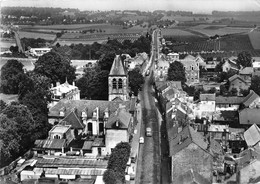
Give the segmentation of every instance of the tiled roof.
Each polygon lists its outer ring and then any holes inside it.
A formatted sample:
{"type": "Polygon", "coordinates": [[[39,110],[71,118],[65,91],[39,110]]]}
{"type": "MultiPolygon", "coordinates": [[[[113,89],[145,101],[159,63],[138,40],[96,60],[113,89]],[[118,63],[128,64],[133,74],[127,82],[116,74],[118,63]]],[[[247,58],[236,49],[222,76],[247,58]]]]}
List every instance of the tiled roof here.
{"type": "Polygon", "coordinates": [[[114,113],[118,108],[120,104],[125,105],[127,110],[129,109],[130,103],[129,101],[111,101],[93,100],[61,100],[49,110],[49,116],[52,117],[59,117],[60,111],[63,108],[65,108],[65,115],[69,114],[72,110],[76,109],[75,114],[76,112],[77,117],[81,117],[82,116],[82,112],[84,112],[87,114],[88,118],[92,118],[94,110],[96,110],[97,106],[99,109],[99,117],[102,118],[104,117],[104,112],[107,108],[108,109],[110,114],[114,113]]]}
{"type": "Polygon", "coordinates": [[[104,147],[105,146],[104,142],[104,138],[95,138],[92,144],[93,147],[104,147]]]}
{"type": "Polygon", "coordinates": [[[192,169],[191,169],[185,173],[184,174],[179,176],[177,179],[176,183],[181,184],[210,184],[210,182],[201,175],[196,171],[195,171],[192,169]]]}
{"type": "Polygon", "coordinates": [[[35,146],[36,150],[38,147],[38,149],[42,148],[45,149],[62,149],[62,147],[65,147],[66,140],[64,139],[48,139],[44,140],[36,140],[35,142],[35,146]]]}
{"type": "Polygon", "coordinates": [[[183,90],[182,87],[181,81],[170,81],[168,82],[170,86],[179,90],[183,90]]]}
{"type": "Polygon", "coordinates": [[[94,141],[84,141],[84,143],[82,149],[83,150],[91,150],[93,142],[94,141]]]}
{"type": "Polygon", "coordinates": [[[78,129],[82,129],[84,128],[84,124],[81,121],[77,116],[78,115],[76,115],[74,110],[72,110],[61,122],[62,125],[63,123],[66,124],[72,125],[71,128],[78,129]]]}
{"type": "Polygon", "coordinates": [[[47,168],[47,167],[52,168],[50,167],[68,168],[106,168],[107,166],[108,161],[106,160],[92,160],[81,158],[76,158],[72,159],[66,158],[58,158],[50,159],[42,158],[38,158],[36,163],[36,167],[47,168]]]}
{"type": "Polygon", "coordinates": [[[243,68],[243,69],[239,71],[239,74],[246,75],[251,75],[253,72],[253,67],[247,67],[243,68]]]}
{"type": "Polygon", "coordinates": [[[194,130],[193,128],[188,125],[189,126],[184,127],[184,129],[174,138],[169,138],[170,140],[170,156],[172,156],[184,149],[193,142],[195,144],[201,148],[202,149],[206,151],[208,146],[208,145],[207,141],[206,143],[202,135],[194,130]]]}
{"type": "Polygon", "coordinates": [[[158,89],[165,84],[166,84],[166,81],[156,81],[155,84],[156,88],[158,89]]]}
{"type": "Polygon", "coordinates": [[[247,149],[242,152],[239,154],[238,165],[240,169],[250,164],[251,161],[258,158],[259,160],[260,156],[260,153],[257,153],[254,149],[250,148],[251,149],[247,149]]]}
{"type": "Polygon", "coordinates": [[[215,95],[216,94],[200,94],[200,101],[215,101],[215,97],[216,99],[215,95]]]}
{"type": "Polygon", "coordinates": [[[185,68],[186,67],[188,69],[190,69],[190,67],[194,67],[194,70],[198,70],[199,68],[194,60],[182,60],[178,61],[181,62],[185,68]]]}
{"type": "Polygon", "coordinates": [[[250,90],[250,92],[244,99],[242,103],[247,107],[255,100],[260,97],[252,90],[250,90]]]}
{"type": "Polygon", "coordinates": [[[257,144],[259,141],[260,143],[260,128],[255,124],[254,123],[251,127],[244,132],[244,137],[246,142],[248,146],[253,146],[257,144]]]}
{"type": "Polygon", "coordinates": [[[220,113],[217,114],[217,113],[213,115],[213,119],[219,121],[233,121],[237,119],[238,119],[238,112],[236,111],[215,111],[220,113]]]}
{"type": "Polygon", "coordinates": [[[126,73],[123,65],[119,55],[116,55],[116,56],[113,63],[110,71],[109,76],[126,76],[126,73]]]}
{"type": "Polygon", "coordinates": [[[173,98],[175,93],[174,89],[171,88],[163,94],[163,97],[168,99],[166,100],[169,100],[173,98]]]}
{"type": "Polygon", "coordinates": [[[241,104],[245,97],[240,97],[232,96],[228,97],[222,96],[217,96],[216,99],[216,105],[219,104],[230,104],[237,105],[241,104]]]}
{"type": "Polygon", "coordinates": [[[119,124],[118,128],[121,129],[128,129],[128,127],[130,123],[131,119],[131,114],[125,111],[125,109],[118,109],[118,111],[117,111],[110,116],[107,123],[106,124],[106,128],[108,129],[112,129],[116,128],[115,125],[117,121],[119,124]]]}
{"type": "Polygon", "coordinates": [[[240,124],[244,124],[249,125],[256,124],[260,125],[260,109],[254,109],[247,108],[243,109],[243,110],[239,112],[239,118],[240,124]]]}
{"type": "Polygon", "coordinates": [[[164,68],[165,67],[169,68],[170,64],[168,61],[159,59],[158,62],[157,66],[160,68],[160,67],[164,68]]]}
{"type": "MultiPolygon", "coordinates": [[[[94,176],[98,176],[98,175],[102,176],[105,171],[105,169],[97,168],[75,168],[77,169],[73,168],[34,168],[34,170],[32,171],[39,173],[43,172],[44,169],[45,174],[64,175],[77,175],[94,176]]],[[[84,182],[84,184],[88,184],[86,183],[84,182]]]]}
{"type": "Polygon", "coordinates": [[[238,79],[245,83],[245,80],[239,75],[236,74],[232,76],[228,79],[230,83],[231,82],[234,81],[236,79],[238,79]]]}
{"type": "Polygon", "coordinates": [[[188,56],[185,56],[184,60],[195,60],[195,57],[191,55],[186,55],[188,56]]]}

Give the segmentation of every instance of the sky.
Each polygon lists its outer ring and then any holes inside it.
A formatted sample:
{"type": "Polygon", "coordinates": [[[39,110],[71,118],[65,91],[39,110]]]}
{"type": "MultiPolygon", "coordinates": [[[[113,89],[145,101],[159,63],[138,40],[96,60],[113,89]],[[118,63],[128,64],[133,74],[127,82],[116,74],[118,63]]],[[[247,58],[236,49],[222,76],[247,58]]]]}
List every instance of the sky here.
{"type": "Polygon", "coordinates": [[[1,6],[12,6],[47,7],[75,8],[82,10],[141,10],[145,11],[162,10],[171,10],[175,11],[178,10],[191,11],[197,13],[209,13],[214,10],[229,11],[260,11],[260,0],[1,0],[1,6]]]}

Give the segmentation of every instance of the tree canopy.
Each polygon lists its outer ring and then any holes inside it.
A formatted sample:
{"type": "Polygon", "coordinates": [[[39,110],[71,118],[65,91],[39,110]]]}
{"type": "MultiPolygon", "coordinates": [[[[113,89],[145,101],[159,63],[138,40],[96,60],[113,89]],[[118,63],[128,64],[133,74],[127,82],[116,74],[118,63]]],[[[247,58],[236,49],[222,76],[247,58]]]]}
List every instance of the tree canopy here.
{"type": "Polygon", "coordinates": [[[174,61],[174,62],[170,64],[170,66],[168,70],[168,75],[167,80],[176,81],[186,82],[185,71],[184,67],[182,63],[177,61],[174,61]]]}
{"type": "Polygon", "coordinates": [[[24,75],[23,64],[20,62],[16,60],[8,60],[6,64],[5,63],[1,69],[1,92],[5,93],[6,94],[18,94],[19,88],[19,84],[24,75]]]}
{"type": "Polygon", "coordinates": [[[142,74],[141,73],[139,68],[137,68],[133,69],[131,72],[130,70],[128,74],[129,76],[129,87],[130,87],[132,92],[133,92],[135,96],[137,96],[139,89],[140,91],[144,82],[144,78],[142,74]]]}
{"type": "Polygon", "coordinates": [[[251,67],[252,65],[252,61],[251,63],[252,58],[250,53],[246,51],[243,51],[239,53],[237,57],[237,64],[238,64],[244,67],[251,67]]]}
{"type": "Polygon", "coordinates": [[[260,95],[260,76],[254,76],[251,81],[251,85],[249,89],[252,90],[259,95],[260,95]]]}
{"type": "Polygon", "coordinates": [[[77,70],[72,66],[70,64],[70,59],[57,52],[53,51],[50,52],[49,52],[40,57],[39,58],[36,62],[34,71],[35,73],[43,75],[51,79],[51,82],[54,83],[59,82],[64,83],[66,80],[67,77],[68,82],[72,83],[76,78],[75,71],[77,70]]]}

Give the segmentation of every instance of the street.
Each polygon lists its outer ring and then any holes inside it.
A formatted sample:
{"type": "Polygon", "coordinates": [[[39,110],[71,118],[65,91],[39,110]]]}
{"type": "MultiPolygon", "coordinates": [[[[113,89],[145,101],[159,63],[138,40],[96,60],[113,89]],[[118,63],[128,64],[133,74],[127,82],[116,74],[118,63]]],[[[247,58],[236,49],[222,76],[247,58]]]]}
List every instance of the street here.
{"type": "MultiPolygon", "coordinates": [[[[153,72],[150,72],[149,76],[145,77],[145,83],[143,89],[140,93],[142,111],[142,115],[141,136],[144,137],[144,144],[141,144],[139,148],[139,152],[135,182],[136,184],[143,183],[155,184],[162,183],[168,184],[169,180],[168,161],[169,163],[168,154],[168,147],[167,138],[163,135],[165,135],[166,129],[161,122],[163,122],[161,115],[155,103],[155,96],[152,84],[153,82],[153,72]],[[150,126],[152,130],[152,137],[147,137],[145,134],[145,129],[150,126]],[[160,130],[164,132],[161,138],[160,130]]],[[[156,31],[153,38],[154,47],[157,49],[153,49],[152,60],[150,70],[153,71],[154,67],[154,63],[155,57],[153,56],[158,56],[157,33],[156,31]]]]}

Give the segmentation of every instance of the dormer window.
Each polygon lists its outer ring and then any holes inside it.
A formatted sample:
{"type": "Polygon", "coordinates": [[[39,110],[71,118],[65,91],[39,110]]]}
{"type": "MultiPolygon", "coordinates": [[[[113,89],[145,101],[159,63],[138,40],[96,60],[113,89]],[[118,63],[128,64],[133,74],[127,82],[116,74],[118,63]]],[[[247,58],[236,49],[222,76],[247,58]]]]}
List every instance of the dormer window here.
{"type": "Polygon", "coordinates": [[[120,122],[116,121],[116,127],[119,127],[119,123],[120,122]]]}
{"type": "Polygon", "coordinates": [[[61,116],[65,116],[64,110],[61,110],[59,115],[61,116]]]}
{"type": "Polygon", "coordinates": [[[82,117],[87,117],[86,111],[85,113],[83,110],[82,115],[82,117]]]}

